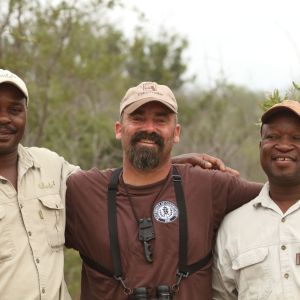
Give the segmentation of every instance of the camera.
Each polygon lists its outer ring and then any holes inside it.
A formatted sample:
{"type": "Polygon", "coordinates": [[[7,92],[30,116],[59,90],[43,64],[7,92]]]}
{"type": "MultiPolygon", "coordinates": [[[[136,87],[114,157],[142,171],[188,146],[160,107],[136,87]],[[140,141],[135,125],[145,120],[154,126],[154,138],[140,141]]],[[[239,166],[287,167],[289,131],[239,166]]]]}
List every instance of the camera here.
{"type": "Polygon", "coordinates": [[[172,300],[172,292],[170,287],[166,285],[159,285],[156,289],[156,298],[149,298],[149,296],[148,289],[145,287],[134,288],[133,294],[131,298],[133,300],[172,300]]]}

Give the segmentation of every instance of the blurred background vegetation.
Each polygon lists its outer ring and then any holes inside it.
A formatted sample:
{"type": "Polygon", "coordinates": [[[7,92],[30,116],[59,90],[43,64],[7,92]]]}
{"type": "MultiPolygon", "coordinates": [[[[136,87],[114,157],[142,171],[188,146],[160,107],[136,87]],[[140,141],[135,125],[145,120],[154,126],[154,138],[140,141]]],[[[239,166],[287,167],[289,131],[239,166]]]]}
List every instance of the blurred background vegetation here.
{"type": "MultiPolygon", "coordinates": [[[[265,95],[260,91],[251,91],[244,87],[232,85],[224,77],[216,81],[213,88],[191,88],[196,77],[201,73],[187,79],[186,72],[189,64],[184,57],[184,53],[188,46],[188,41],[177,34],[162,30],[160,35],[153,37],[143,29],[143,17],[133,33],[132,37],[128,38],[117,24],[110,21],[109,15],[114,8],[126,5],[126,1],[116,0],[49,1],[35,0],[1,0],[0,21],[0,68],[8,69],[20,75],[26,82],[30,92],[29,123],[23,144],[47,147],[61,154],[69,161],[86,169],[95,166],[103,168],[121,165],[121,148],[114,136],[114,123],[118,117],[119,103],[126,90],[142,81],[154,81],[168,85],[175,91],[179,105],[179,121],[183,125],[181,143],[174,148],[174,154],[190,152],[205,152],[223,159],[226,164],[239,170],[242,176],[252,180],[264,181],[265,178],[260,168],[258,156],[259,130],[258,122],[265,95]]],[[[65,274],[73,299],[79,299],[80,289],[80,259],[75,251],[66,250],[65,274]]]]}

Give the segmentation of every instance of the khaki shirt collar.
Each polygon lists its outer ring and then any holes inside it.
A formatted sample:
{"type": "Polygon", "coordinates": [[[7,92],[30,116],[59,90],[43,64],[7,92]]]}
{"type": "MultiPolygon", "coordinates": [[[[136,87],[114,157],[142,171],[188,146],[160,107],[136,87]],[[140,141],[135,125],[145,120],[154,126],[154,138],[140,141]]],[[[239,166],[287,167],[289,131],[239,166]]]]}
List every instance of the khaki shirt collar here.
{"type": "Polygon", "coordinates": [[[270,198],[269,193],[269,182],[265,183],[262,189],[259,194],[252,202],[253,206],[256,208],[261,207],[259,206],[268,207],[272,204],[273,200],[270,198]]]}
{"type": "MultiPolygon", "coordinates": [[[[266,182],[263,187],[261,191],[257,197],[252,201],[253,206],[256,208],[262,207],[271,209],[281,214],[282,214],[282,212],[278,206],[271,198],[269,194],[269,184],[270,183],[266,182]]],[[[285,215],[286,215],[300,208],[300,201],[298,201],[288,209],[285,213],[285,215]]]]}
{"type": "Polygon", "coordinates": [[[28,150],[27,152],[25,147],[20,144],[18,145],[18,149],[19,165],[23,168],[28,169],[33,167],[36,168],[40,168],[40,165],[38,161],[32,157],[28,150]]]}

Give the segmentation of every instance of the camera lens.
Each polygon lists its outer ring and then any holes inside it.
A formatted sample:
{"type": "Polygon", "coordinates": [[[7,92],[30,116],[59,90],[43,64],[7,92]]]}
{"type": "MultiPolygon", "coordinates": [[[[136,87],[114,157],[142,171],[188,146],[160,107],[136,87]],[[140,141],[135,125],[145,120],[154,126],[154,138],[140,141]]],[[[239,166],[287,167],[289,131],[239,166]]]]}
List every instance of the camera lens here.
{"type": "Polygon", "coordinates": [[[169,286],[165,285],[161,285],[157,287],[157,292],[158,300],[171,300],[172,298],[172,294],[169,286]]]}
{"type": "Polygon", "coordinates": [[[136,300],[148,300],[148,293],[147,288],[143,287],[138,287],[140,288],[135,288],[133,292],[133,299],[136,300]]]}

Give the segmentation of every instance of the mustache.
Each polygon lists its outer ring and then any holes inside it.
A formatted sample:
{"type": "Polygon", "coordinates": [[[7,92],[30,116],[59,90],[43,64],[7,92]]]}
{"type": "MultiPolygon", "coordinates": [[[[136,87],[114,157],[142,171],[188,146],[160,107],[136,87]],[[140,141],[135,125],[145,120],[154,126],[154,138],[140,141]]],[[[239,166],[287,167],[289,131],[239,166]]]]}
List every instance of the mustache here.
{"type": "Polygon", "coordinates": [[[131,139],[131,145],[133,146],[138,142],[141,140],[148,140],[152,141],[161,147],[162,147],[164,143],[163,142],[163,138],[158,134],[154,132],[148,133],[150,132],[142,131],[138,131],[140,132],[136,132],[131,139]]]}
{"type": "Polygon", "coordinates": [[[13,126],[9,125],[5,125],[4,124],[0,125],[0,131],[5,131],[3,132],[11,133],[13,134],[17,132],[17,129],[13,126]]]}

